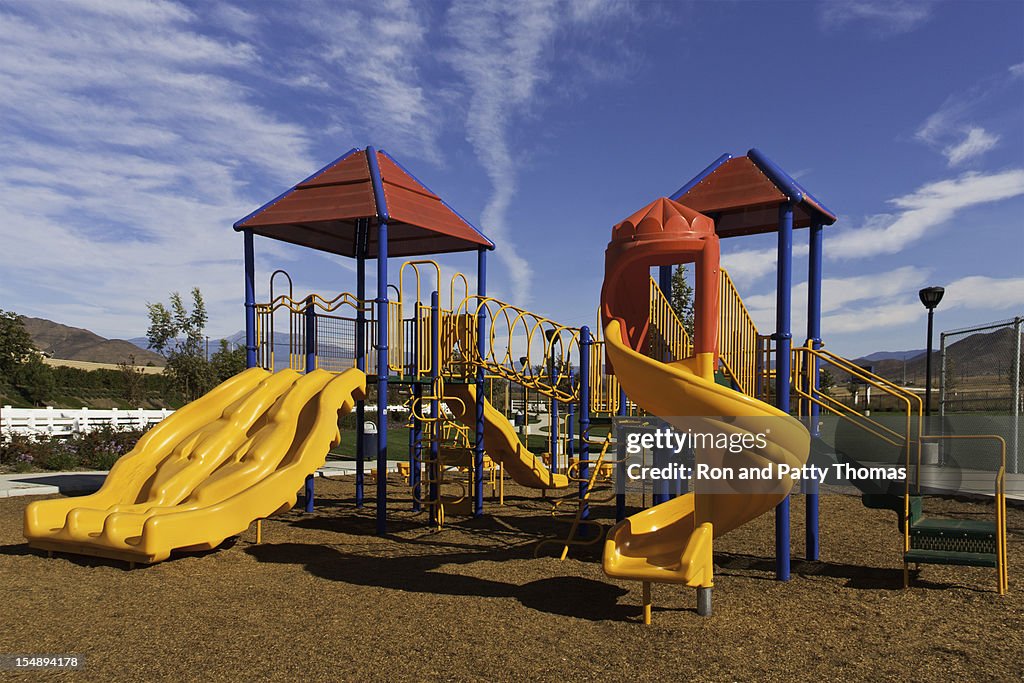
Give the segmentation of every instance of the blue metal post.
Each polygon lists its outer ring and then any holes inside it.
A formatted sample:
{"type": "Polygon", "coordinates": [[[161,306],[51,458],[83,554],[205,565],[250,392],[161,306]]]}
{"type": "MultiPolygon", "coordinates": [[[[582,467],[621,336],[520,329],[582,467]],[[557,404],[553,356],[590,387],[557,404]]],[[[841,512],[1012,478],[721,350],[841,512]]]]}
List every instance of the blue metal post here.
{"type": "MultiPolygon", "coordinates": [[[[311,294],[306,300],[304,313],[305,319],[305,372],[310,373],[316,370],[316,352],[317,348],[316,333],[316,317],[313,298],[311,294]]],[[[305,512],[313,512],[314,508],[315,484],[314,475],[310,474],[305,478],[305,512]]]]}
{"type": "MultiPolygon", "coordinates": [[[[481,517],[483,513],[483,462],[485,446],[484,441],[484,433],[485,369],[481,363],[477,366],[476,379],[476,426],[474,460],[474,517],[481,517]]],[[[487,348],[486,319],[486,309],[482,306],[478,315],[477,326],[477,336],[478,354],[481,359],[486,356],[487,348]]],[[[486,249],[480,248],[478,252],[478,272],[477,281],[478,295],[481,299],[486,296],[486,249]]]]}
{"type": "MultiPolygon", "coordinates": [[[[579,494],[581,500],[587,495],[587,479],[589,475],[589,439],[590,417],[590,374],[592,340],[589,326],[583,326],[580,330],[580,376],[579,409],[580,413],[579,456],[580,464],[578,470],[580,479],[579,494]]],[[[582,518],[589,519],[589,507],[585,506],[582,512],[582,518]]]]}
{"type": "MultiPolygon", "coordinates": [[[[431,402],[431,414],[432,420],[430,424],[431,436],[431,463],[429,469],[429,500],[437,501],[439,493],[438,482],[440,470],[439,459],[439,452],[440,426],[438,420],[440,413],[440,398],[437,394],[438,379],[440,375],[440,323],[439,294],[436,290],[431,293],[431,366],[432,394],[434,398],[431,402]]],[[[431,522],[437,524],[437,505],[431,505],[431,522]]]]}
{"type": "Polygon", "coordinates": [[[255,367],[257,363],[256,352],[256,330],[254,268],[254,254],[253,235],[252,230],[243,230],[244,248],[244,300],[246,347],[246,368],[255,367]]]}
{"type": "MultiPolygon", "coordinates": [[[[793,204],[788,202],[780,206],[778,236],[777,267],[777,302],[775,339],[776,343],[776,356],[775,360],[776,380],[775,384],[777,408],[788,414],[790,409],[791,294],[792,278],[792,252],[793,204]]],[[[790,577],[790,500],[788,495],[776,508],[775,515],[776,549],[776,579],[782,581],[788,581],[790,577]]]]}
{"type": "Polygon", "coordinates": [[[388,405],[388,315],[387,262],[387,221],[382,221],[378,227],[377,302],[377,341],[376,345],[377,359],[377,412],[378,418],[377,437],[376,529],[378,534],[386,534],[387,459],[388,405]]]}
{"type": "MultiPolygon", "coordinates": [[[[366,372],[366,317],[364,308],[366,297],[365,246],[367,227],[364,221],[357,228],[357,279],[356,346],[355,353],[356,366],[360,371],[366,372]]],[[[362,508],[364,500],[365,462],[364,437],[365,417],[365,401],[361,400],[356,403],[356,508],[362,508]]]]}
{"type": "MultiPolygon", "coordinates": [[[[621,488],[622,492],[616,494],[616,520],[621,521],[625,518],[626,506],[626,467],[625,458],[627,454],[625,448],[626,447],[624,438],[618,438],[623,435],[616,435],[618,440],[616,458],[618,461],[616,474],[617,486],[621,488]]],[[[619,393],[619,407],[617,413],[617,417],[624,417],[627,413],[627,397],[624,390],[620,388],[619,393]]]]}
{"type": "MultiPolygon", "coordinates": [[[[823,241],[823,225],[819,220],[810,227],[809,241],[808,292],[807,330],[808,342],[815,350],[822,346],[821,332],[821,304],[823,241]]],[[[820,545],[819,530],[819,481],[809,480],[805,489],[805,553],[808,560],[819,560],[820,545]]],[[[810,416],[810,423],[809,427],[812,439],[820,437],[818,421],[819,421],[820,408],[817,402],[811,401],[809,412],[810,416]]],[[[810,394],[817,397],[820,381],[816,359],[812,358],[808,364],[812,373],[810,394]]]]}
{"type": "Polygon", "coordinates": [[[366,154],[372,182],[378,223],[377,232],[377,341],[376,345],[377,359],[377,402],[378,406],[376,514],[376,532],[381,535],[386,533],[387,486],[388,378],[388,227],[389,218],[376,149],[367,146],[366,154]]]}

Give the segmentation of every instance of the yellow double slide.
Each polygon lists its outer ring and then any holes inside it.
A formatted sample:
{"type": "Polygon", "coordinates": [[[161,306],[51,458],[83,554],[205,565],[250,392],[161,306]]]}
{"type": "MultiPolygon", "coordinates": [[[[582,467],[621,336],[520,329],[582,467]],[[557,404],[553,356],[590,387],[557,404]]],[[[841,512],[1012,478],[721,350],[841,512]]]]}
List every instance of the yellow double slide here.
{"type": "Polygon", "coordinates": [[[24,533],[31,547],[147,563],[166,560],[174,550],[209,550],[249,527],[252,522],[293,507],[306,477],[322,466],[331,447],[339,442],[338,415],[349,412],[365,393],[365,374],[354,369],[338,374],[319,370],[303,375],[289,369],[274,373],[255,367],[237,375],[176,412],[146,433],[132,451],[116,462],[99,491],[89,496],[32,502],[25,510],[24,533]]]}

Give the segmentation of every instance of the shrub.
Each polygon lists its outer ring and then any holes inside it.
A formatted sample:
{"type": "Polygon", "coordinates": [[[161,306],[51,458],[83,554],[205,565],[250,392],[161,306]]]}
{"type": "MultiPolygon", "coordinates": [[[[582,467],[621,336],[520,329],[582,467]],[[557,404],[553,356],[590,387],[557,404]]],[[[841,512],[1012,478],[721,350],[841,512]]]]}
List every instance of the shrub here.
{"type": "Polygon", "coordinates": [[[76,442],[78,459],[80,466],[94,469],[105,470],[109,469],[117,459],[130,451],[144,432],[144,430],[121,430],[106,426],[78,436],[76,442]]]}

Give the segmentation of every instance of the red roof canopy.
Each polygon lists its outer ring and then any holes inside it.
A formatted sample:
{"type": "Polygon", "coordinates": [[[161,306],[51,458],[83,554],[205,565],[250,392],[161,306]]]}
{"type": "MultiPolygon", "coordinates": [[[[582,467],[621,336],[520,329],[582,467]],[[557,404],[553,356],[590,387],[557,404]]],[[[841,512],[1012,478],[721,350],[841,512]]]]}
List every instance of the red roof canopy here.
{"type": "MultiPolygon", "coordinates": [[[[495,248],[492,242],[407,171],[386,152],[368,149],[349,152],[235,224],[235,230],[251,230],[255,234],[318,250],[351,257],[358,256],[357,223],[375,227],[386,210],[388,218],[388,256],[403,257],[495,248]],[[375,154],[385,206],[377,207],[369,154],[375,154]]],[[[377,257],[377,230],[368,229],[366,257],[377,257]]]]}
{"type": "Polygon", "coordinates": [[[717,232],[720,237],[728,237],[773,232],[779,228],[779,206],[793,200],[793,194],[799,193],[799,201],[793,201],[793,228],[806,228],[815,223],[832,224],[837,218],[815,198],[794,180],[769,162],[765,162],[768,172],[751,157],[754,150],[746,156],[729,158],[698,179],[688,191],[677,193],[673,198],[691,208],[715,219],[717,232]],[[774,173],[777,177],[773,178],[767,173],[774,173]]]}

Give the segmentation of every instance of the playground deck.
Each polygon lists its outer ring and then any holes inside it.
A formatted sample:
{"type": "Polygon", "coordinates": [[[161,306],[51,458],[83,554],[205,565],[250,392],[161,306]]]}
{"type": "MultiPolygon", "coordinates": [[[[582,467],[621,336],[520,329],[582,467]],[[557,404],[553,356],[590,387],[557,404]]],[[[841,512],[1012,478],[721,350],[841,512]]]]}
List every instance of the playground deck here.
{"type": "MultiPolygon", "coordinates": [[[[579,680],[609,677],[636,680],[902,679],[912,670],[916,679],[1010,680],[1024,668],[1024,592],[1014,589],[999,598],[989,569],[925,566],[910,591],[903,591],[898,537],[893,537],[891,512],[863,508],[858,496],[824,495],[821,499],[822,563],[793,562],[793,581],[774,581],[772,515],[763,516],[716,541],[716,606],[713,620],[694,619],[691,590],[655,585],[655,626],[639,629],[639,584],[606,579],[597,552],[574,548],[567,562],[532,555],[537,538],[568,527],[554,524],[536,494],[508,484],[506,507],[488,506],[491,516],[473,522],[454,518],[443,532],[432,532],[408,512],[396,480],[391,534],[377,538],[372,509],[354,510],[352,478],[318,480],[318,510],[307,516],[295,510],[265,522],[260,546],[251,530],[229,547],[127,572],[125,563],[60,555],[55,561],[28,549],[20,532],[25,498],[0,499],[0,568],[7,619],[0,637],[0,652],[85,653],[86,665],[80,680],[211,680],[371,680],[385,670],[392,680],[579,680]]],[[[1024,572],[1024,509],[1009,509],[1010,577],[1024,572]]],[[[991,518],[990,505],[934,500],[931,513],[991,518]]],[[[794,558],[803,539],[802,515],[793,514],[794,558]]]]}

